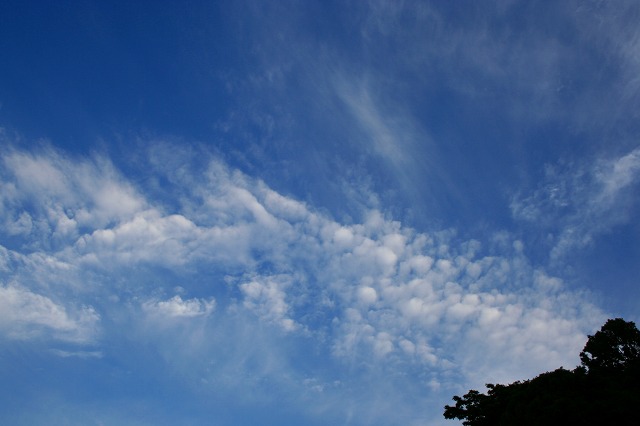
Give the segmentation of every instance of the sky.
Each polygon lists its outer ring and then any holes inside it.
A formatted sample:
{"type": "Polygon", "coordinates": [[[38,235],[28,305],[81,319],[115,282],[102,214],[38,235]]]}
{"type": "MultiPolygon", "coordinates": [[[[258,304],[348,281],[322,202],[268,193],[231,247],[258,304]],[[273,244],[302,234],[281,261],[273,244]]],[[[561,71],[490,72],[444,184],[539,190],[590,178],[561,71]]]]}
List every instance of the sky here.
{"type": "Polygon", "coordinates": [[[574,368],[587,338],[609,318],[640,319],[640,5],[634,1],[302,1],[7,1],[0,3],[0,423],[16,425],[445,425],[443,406],[469,389],[530,378],[558,367],[574,368]]]}

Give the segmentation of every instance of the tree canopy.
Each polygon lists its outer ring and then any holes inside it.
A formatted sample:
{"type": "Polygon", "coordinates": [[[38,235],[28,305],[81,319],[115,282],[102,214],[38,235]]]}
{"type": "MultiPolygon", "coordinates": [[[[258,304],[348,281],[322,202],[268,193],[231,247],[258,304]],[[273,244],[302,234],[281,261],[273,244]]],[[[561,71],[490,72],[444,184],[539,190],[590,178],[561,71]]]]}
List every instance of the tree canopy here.
{"type": "Polygon", "coordinates": [[[455,406],[445,405],[444,415],[445,419],[459,419],[466,426],[586,425],[635,424],[639,421],[637,409],[640,405],[640,333],[634,323],[617,318],[608,320],[597,333],[590,337],[580,355],[581,365],[573,370],[559,369],[541,374],[533,379],[515,382],[508,385],[487,384],[487,393],[471,390],[463,396],[454,396],[455,406]]]}

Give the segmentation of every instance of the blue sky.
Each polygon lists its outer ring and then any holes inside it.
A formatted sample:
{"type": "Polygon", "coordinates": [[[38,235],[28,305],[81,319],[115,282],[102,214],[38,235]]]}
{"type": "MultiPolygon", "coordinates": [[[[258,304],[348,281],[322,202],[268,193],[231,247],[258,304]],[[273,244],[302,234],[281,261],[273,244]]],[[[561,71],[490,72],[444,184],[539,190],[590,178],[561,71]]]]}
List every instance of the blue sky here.
{"type": "Polygon", "coordinates": [[[443,425],[442,408],[453,396],[488,382],[511,382],[562,366],[572,369],[586,340],[610,316],[640,321],[640,140],[640,35],[638,2],[564,1],[531,2],[285,1],[1,2],[0,12],[0,423],[22,425],[212,425],[443,425]]]}

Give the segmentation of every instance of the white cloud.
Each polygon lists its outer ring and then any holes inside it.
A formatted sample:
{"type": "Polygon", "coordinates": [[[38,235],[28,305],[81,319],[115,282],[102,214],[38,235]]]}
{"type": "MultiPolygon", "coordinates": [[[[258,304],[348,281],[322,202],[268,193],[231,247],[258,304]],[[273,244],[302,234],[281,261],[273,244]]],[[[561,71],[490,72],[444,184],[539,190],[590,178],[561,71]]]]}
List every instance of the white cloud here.
{"type": "Polygon", "coordinates": [[[293,331],[299,326],[291,317],[290,307],[286,300],[287,296],[286,289],[292,285],[292,277],[282,275],[278,276],[256,277],[248,282],[241,284],[240,288],[244,296],[244,306],[249,309],[257,313],[259,317],[263,320],[277,324],[287,331],[293,331]]]}
{"type": "Polygon", "coordinates": [[[358,289],[358,296],[361,302],[367,305],[372,305],[377,301],[378,297],[376,290],[374,288],[367,286],[363,286],[358,289]]]}
{"type": "Polygon", "coordinates": [[[68,158],[50,148],[44,148],[36,154],[9,149],[3,152],[0,171],[5,181],[2,186],[7,189],[0,197],[4,206],[9,233],[16,234],[24,234],[30,232],[45,233],[47,238],[52,237],[56,240],[67,242],[77,237],[81,228],[102,227],[128,219],[135,213],[144,207],[145,202],[118,174],[109,162],[98,157],[92,160],[68,158]],[[29,203],[33,211],[16,213],[15,208],[29,203]]]}
{"type": "Polygon", "coordinates": [[[198,239],[202,232],[190,221],[181,215],[163,215],[155,209],[151,209],[135,214],[129,221],[123,221],[113,228],[99,229],[80,237],[75,244],[74,248],[90,260],[96,256],[104,265],[114,260],[125,263],[133,263],[143,261],[163,262],[178,265],[185,263],[189,255],[189,243],[198,239]]]}
{"type": "MultiPolygon", "coordinates": [[[[184,194],[170,215],[160,199],[154,203],[143,198],[144,188],[135,189],[102,161],[72,163],[59,160],[59,153],[32,157],[45,164],[55,164],[63,177],[91,176],[96,188],[108,188],[115,181],[125,194],[135,194],[135,202],[126,205],[111,221],[85,219],[75,239],[63,239],[56,249],[41,242],[48,230],[39,228],[22,237],[34,251],[17,263],[3,255],[6,272],[54,294],[64,288],[80,299],[100,290],[144,312],[148,321],[140,329],[145,332],[151,323],[180,324],[189,344],[201,345],[209,329],[200,322],[179,320],[210,317],[216,304],[213,295],[224,285],[233,296],[224,300],[221,316],[239,309],[254,313],[261,323],[306,336],[317,336],[341,362],[370,363],[430,367],[432,383],[447,387],[454,372],[470,382],[486,376],[508,381],[562,365],[572,366],[586,335],[604,316],[582,295],[565,290],[562,281],[534,269],[526,259],[519,241],[504,233],[496,236],[485,249],[479,241],[457,242],[454,232],[423,233],[403,226],[372,209],[361,223],[344,225],[268,188],[264,183],[252,179],[212,158],[202,177],[159,167],[154,173],[163,174],[184,194]],[[152,295],[157,289],[156,276],[129,278],[139,265],[180,275],[184,293],[193,290],[211,297],[185,299],[180,294],[166,300],[152,295]],[[67,284],[59,288],[44,284],[54,275],[67,284]],[[213,269],[226,283],[214,283],[205,275],[213,269]],[[107,277],[117,274],[116,285],[107,277]],[[101,283],[84,286],[84,280],[101,283]]],[[[33,290],[7,287],[3,290],[6,331],[18,335],[48,329],[69,340],[86,340],[99,317],[88,307],[71,313],[33,290]],[[27,325],[17,326],[22,315],[27,325]]],[[[94,196],[84,192],[69,195],[56,183],[47,198],[58,212],[94,212],[94,196]]],[[[15,198],[2,215],[16,217],[26,211],[34,222],[49,220],[45,209],[29,209],[26,201],[15,198]]],[[[47,184],[37,179],[29,181],[32,194],[44,194],[47,184]]],[[[621,176],[633,167],[623,161],[616,171],[621,176]]],[[[23,185],[21,176],[13,175],[8,184],[23,185]]],[[[622,177],[605,181],[627,182],[622,177]]],[[[172,330],[160,327],[161,334],[172,330]]]]}
{"type": "Polygon", "coordinates": [[[640,179],[640,146],[629,153],[621,157],[605,162],[599,166],[595,172],[596,178],[601,184],[601,188],[596,197],[595,203],[603,209],[608,209],[622,191],[640,179]]]}
{"type": "Polygon", "coordinates": [[[54,302],[49,298],[24,288],[13,286],[1,286],[0,291],[0,330],[7,336],[13,339],[26,340],[44,337],[64,341],[79,343],[87,343],[95,340],[100,317],[92,307],[85,306],[70,312],[68,308],[54,302]]]}
{"type": "Polygon", "coordinates": [[[170,299],[166,300],[150,300],[143,303],[142,307],[147,313],[160,318],[182,318],[205,317],[209,316],[214,309],[216,304],[213,298],[207,300],[195,298],[184,300],[178,294],[170,299]]]}

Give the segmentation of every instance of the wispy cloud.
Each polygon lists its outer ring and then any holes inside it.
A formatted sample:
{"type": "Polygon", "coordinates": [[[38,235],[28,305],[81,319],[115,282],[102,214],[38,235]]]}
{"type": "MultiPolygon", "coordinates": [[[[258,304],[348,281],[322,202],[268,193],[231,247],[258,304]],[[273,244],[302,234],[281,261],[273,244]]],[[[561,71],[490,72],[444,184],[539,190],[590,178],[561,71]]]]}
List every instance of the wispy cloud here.
{"type": "Polygon", "coordinates": [[[545,178],[531,194],[524,197],[520,195],[513,198],[511,205],[512,213],[517,219],[526,221],[548,233],[551,239],[551,257],[556,260],[575,248],[583,248],[593,243],[595,238],[610,231],[613,227],[626,223],[632,219],[630,215],[636,201],[631,195],[636,191],[640,180],[640,147],[620,157],[598,160],[588,165],[570,164],[547,165],[545,178]]]}
{"type": "Polygon", "coordinates": [[[64,358],[71,358],[90,359],[94,358],[99,359],[105,355],[100,351],[69,351],[57,349],[52,349],[50,352],[55,355],[64,358]]]}
{"type": "MultiPolygon", "coordinates": [[[[255,19],[257,34],[250,57],[260,77],[245,80],[246,100],[237,112],[251,115],[265,139],[245,151],[242,159],[277,151],[269,160],[257,156],[251,164],[268,164],[260,174],[269,182],[278,182],[272,171],[284,166],[290,179],[297,182],[308,172],[326,177],[324,186],[312,188],[315,195],[331,189],[325,200],[346,199],[335,210],[354,202],[347,185],[335,184],[345,173],[335,173],[338,168],[357,168],[360,174],[371,177],[369,187],[390,206],[398,193],[413,200],[412,205],[430,206],[415,214],[445,221],[451,210],[470,212],[471,221],[492,220],[497,214],[504,215],[505,192],[513,192],[526,182],[522,172],[555,160],[553,152],[571,150],[576,137],[586,146],[603,146],[623,121],[633,129],[637,120],[629,121],[627,112],[637,110],[637,96],[625,86],[634,80],[636,27],[626,21],[617,29],[617,9],[590,2],[568,2],[547,7],[504,1],[488,7],[473,6],[460,10],[436,3],[372,1],[346,5],[335,17],[335,31],[348,34],[349,44],[339,37],[312,38],[303,26],[311,12],[297,4],[248,8],[255,19]],[[537,140],[537,135],[557,126],[563,129],[562,137],[552,142],[537,140]],[[323,143],[313,143],[316,134],[323,134],[323,143]],[[538,151],[539,159],[530,159],[530,150],[538,151]]],[[[631,141],[616,140],[619,150],[634,149],[631,141]]],[[[634,9],[633,2],[625,2],[621,9],[634,9]]],[[[300,190],[299,198],[313,196],[300,190]]]]}
{"type": "Polygon", "coordinates": [[[201,300],[196,298],[184,300],[178,295],[166,300],[151,300],[144,302],[142,306],[144,311],[155,317],[160,319],[169,318],[190,318],[210,315],[215,307],[215,299],[205,300],[201,300]]]}

